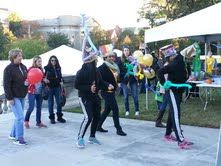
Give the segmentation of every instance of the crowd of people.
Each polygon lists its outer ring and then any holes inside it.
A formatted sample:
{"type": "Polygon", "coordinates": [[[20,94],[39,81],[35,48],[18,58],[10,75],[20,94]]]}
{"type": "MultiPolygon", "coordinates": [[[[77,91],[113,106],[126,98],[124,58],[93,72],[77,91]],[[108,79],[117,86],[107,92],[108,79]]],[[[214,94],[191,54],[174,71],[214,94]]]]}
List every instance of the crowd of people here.
{"type": "MultiPolygon", "coordinates": [[[[153,61],[150,67],[154,69],[156,76],[150,79],[148,83],[143,82],[144,79],[139,79],[136,74],[128,72],[128,64],[134,63],[134,58],[130,51],[129,47],[125,46],[121,57],[117,57],[115,53],[111,51],[107,52],[102,55],[104,61],[102,65],[97,68],[97,54],[93,53],[88,47],[83,50],[83,64],[81,69],[77,72],[74,85],[78,91],[79,101],[84,117],[79,129],[77,140],[77,147],[81,148],[85,148],[84,136],[90,125],[90,134],[88,142],[94,144],[102,144],[96,137],[96,131],[103,132],[108,132],[108,130],[103,128],[103,124],[112,110],[113,123],[116,130],[116,134],[120,136],[126,136],[127,134],[122,128],[119,117],[119,110],[117,101],[115,96],[118,89],[121,87],[124,101],[125,117],[131,114],[129,99],[130,93],[134,103],[134,116],[140,116],[139,99],[139,85],[143,85],[146,92],[147,84],[154,84],[156,104],[157,102],[158,113],[155,126],[166,128],[165,136],[164,137],[166,141],[176,141],[181,149],[189,148],[193,143],[184,138],[180,123],[180,106],[182,95],[184,88],[163,88],[163,86],[168,80],[174,83],[181,84],[186,83],[187,77],[186,65],[181,54],[174,49],[173,45],[169,45],[160,49],[160,53],[158,56],[152,53],[153,61]],[[162,123],[162,119],[168,105],[169,109],[169,114],[166,126],[162,123]],[[103,110],[101,103],[101,96],[104,100],[104,105],[103,110]]],[[[37,56],[33,58],[33,65],[28,69],[22,63],[23,50],[17,49],[12,49],[9,53],[9,58],[11,62],[4,70],[4,88],[7,99],[14,114],[15,119],[9,139],[14,140],[14,143],[20,145],[26,145],[27,143],[24,138],[24,127],[29,130],[30,124],[29,125],[30,116],[36,105],[36,126],[40,128],[46,128],[47,126],[41,120],[42,97],[41,94],[42,88],[45,84],[49,87],[48,108],[50,123],[56,124],[54,109],[54,98],[57,106],[57,121],[64,124],[66,121],[63,117],[61,101],[61,90],[63,86],[62,74],[58,59],[54,55],[50,57],[47,65],[43,69],[41,57],[37,56]],[[27,74],[33,68],[37,68],[41,70],[44,76],[40,81],[34,84],[30,84],[27,80],[27,74]],[[28,109],[24,115],[24,102],[26,94],[28,97],[28,109]]]]}
{"type": "Polygon", "coordinates": [[[14,123],[9,137],[10,140],[13,140],[13,143],[19,145],[26,145],[27,143],[24,137],[24,127],[29,130],[30,126],[29,122],[30,116],[36,105],[36,126],[40,128],[46,128],[47,126],[41,120],[41,112],[43,99],[41,93],[43,84],[47,84],[49,88],[48,96],[49,95],[48,101],[49,117],[51,124],[55,124],[54,103],[54,98],[56,99],[57,109],[57,121],[63,123],[67,122],[63,117],[62,108],[61,104],[60,97],[61,88],[63,85],[61,70],[58,59],[54,56],[51,56],[47,66],[45,66],[45,73],[43,70],[41,57],[37,56],[33,58],[33,62],[32,66],[28,69],[23,63],[22,65],[23,54],[22,50],[16,48],[9,51],[9,55],[8,57],[11,63],[4,69],[3,80],[3,85],[6,97],[10,107],[15,117],[14,123]],[[32,84],[27,80],[27,75],[33,68],[37,68],[42,72],[43,78],[39,82],[32,84]],[[25,114],[24,106],[26,94],[28,99],[28,108],[25,114]]]}

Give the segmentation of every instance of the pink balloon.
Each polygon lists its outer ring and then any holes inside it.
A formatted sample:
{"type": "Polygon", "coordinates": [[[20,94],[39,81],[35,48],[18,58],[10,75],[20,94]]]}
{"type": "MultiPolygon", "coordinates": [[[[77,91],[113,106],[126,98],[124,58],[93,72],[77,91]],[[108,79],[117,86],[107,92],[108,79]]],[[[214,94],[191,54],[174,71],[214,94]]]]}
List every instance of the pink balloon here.
{"type": "Polygon", "coordinates": [[[30,69],[27,75],[27,79],[29,84],[34,84],[41,81],[43,77],[43,73],[40,69],[36,68],[31,68],[33,69],[30,69]]]}

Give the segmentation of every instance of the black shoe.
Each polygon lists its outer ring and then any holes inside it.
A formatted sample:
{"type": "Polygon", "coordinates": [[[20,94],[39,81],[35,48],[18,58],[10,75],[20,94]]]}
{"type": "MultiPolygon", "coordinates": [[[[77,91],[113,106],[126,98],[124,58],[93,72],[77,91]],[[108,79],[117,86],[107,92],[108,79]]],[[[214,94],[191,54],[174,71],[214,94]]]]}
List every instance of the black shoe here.
{"type": "Polygon", "coordinates": [[[50,120],[51,124],[55,124],[56,123],[54,119],[52,119],[50,120]]]}
{"type": "Polygon", "coordinates": [[[61,123],[66,123],[66,120],[62,118],[58,118],[57,121],[61,123]]]}
{"type": "Polygon", "coordinates": [[[117,130],[116,134],[122,136],[126,136],[127,134],[121,130],[117,130]]]}
{"type": "Polygon", "coordinates": [[[106,130],[101,127],[96,129],[98,130],[96,131],[103,132],[108,132],[108,130],[106,130]]]}
{"type": "Polygon", "coordinates": [[[156,122],[155,127],[164,128],[165,128],[167,127],[163,124],[161,123],[157,123],[156,122]]]}

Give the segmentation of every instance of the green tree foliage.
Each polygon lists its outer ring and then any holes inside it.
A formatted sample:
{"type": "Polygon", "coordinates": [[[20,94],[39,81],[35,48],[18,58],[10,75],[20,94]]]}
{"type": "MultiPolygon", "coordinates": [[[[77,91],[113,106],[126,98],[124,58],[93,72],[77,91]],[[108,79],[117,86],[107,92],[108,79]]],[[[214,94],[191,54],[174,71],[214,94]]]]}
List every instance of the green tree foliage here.
{"type": "Polygon", "coordinates": [[[67,35],[60,33],[49,33],[48,36],[47,42],[48,46],[52,48],[56,48],[62,45],[69,45],[70,43],[69,39],[68,39],[67,35]]]}
{"type": "Polygon", "coordinates": [[[163,23],[166,21],[170,21],[184,16],[192,13],[220,2],[220,0],[143,0],[143,5],[138,12],[140,16],[140,18],[144,18],[149,20],[151,28],[152,27],[153,27],[163,23]]]}
{"type": "Polygon", "coordinates": [[[139,37],[139,35],[135,35],[133,30],[127,29],[126,29],[118,36],[118,40],[116,44],[116,48],[120,49],[121,51],[122,49],[122,47],[126,45],[128,45],[131,49],[132,52],[138,49],[139,47],[140,42],[139,37]],[[127,43],[125,43],[125,38],[128,36],[131,42],[127,43]]]}
{"type": "Polygon", "coordinates": [[[0,59],[3,59],[4,54],[3,53],[5,49],[6,44],[10,41],[7,40],[7,38],[4,34],[4,29],[1,23],[0,24],[0,59]]]}
{"type": "Polygon", "coordinates": [[[13,32],[12,33],[17,37],[21,37],[22,36],[21,27],[22,27],[21,22],[21,18],[14,12],[12,13],[8,16],[9,24],[9,30],[13,32]]]}
{"type": "Polygon", "coordinates": [[[5,55],[4,59],[7,59],[7,54],[10,49],[15,48],[19,48],[23,50],[24,56],[25,59],[29,59],[34,57],[35,55],[39,55],[49,50],[49,48],[47,44],[44,40],[32,39],[20,39],[15,42],[11,43],[12,44],[7,45],[7,47],[5,51],[5,55]]]}
{"type": "Polygon", "coordinates": [[[110,44],[111,42],[110,36],[108,36],[106,31],[102,29],[101,28],[100,26],[96,26],[96,28],[95,26],[91,32],[90,31],[90,36],[94,44],[98,49],[99,47],[99,46],[107,44],[110,44]]]}

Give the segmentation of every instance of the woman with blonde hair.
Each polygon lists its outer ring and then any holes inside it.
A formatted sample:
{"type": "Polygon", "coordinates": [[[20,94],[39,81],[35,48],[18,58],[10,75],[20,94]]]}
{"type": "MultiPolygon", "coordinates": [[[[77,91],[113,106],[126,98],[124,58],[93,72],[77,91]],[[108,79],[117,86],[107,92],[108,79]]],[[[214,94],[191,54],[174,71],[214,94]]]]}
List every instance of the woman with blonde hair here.
{"type": "MultiPolygon", "coordinates": [[[[41,93],[42,89],[42,86],[43,82],[48,83],[48,80],[45,78],[44,77],[41,81],[34,84],[30,84],[28,87],[28,100],[29,106],[26,113],[25,118],[25,126],[26,128],[30,128],[29,123],[30,116],[34,109],[35,103],[36,101],[36,126],[40,128],[43,127],[47,127],[46,125],[41,122],[41,117],[42,101],[43,101],[41,93]]],[[[34,68],[37,68],[41,70],[43,75],[44,75],[42,65],[42,60],[40,56],[36,56],[33,58],[33,62],[32,67],[31,67],[27,70],[29,71],[34,68]]]]}

